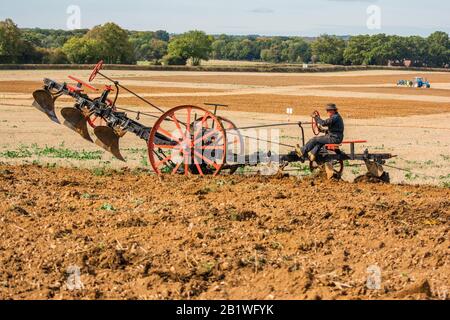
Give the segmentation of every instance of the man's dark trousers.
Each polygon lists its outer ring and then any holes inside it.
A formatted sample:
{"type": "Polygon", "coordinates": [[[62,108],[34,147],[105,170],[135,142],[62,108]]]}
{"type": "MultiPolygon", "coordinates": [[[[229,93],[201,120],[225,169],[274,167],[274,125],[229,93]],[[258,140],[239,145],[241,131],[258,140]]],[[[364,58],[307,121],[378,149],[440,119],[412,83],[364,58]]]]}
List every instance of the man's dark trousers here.
{"type": "Polygon", "coordinates": [[[324,145],[329,144],[338,144],[342,141],[334,137],[328,135],[324,135],[326,136],[315,137],[308,141],[308,143],[304,146],[303,151],[302,149],[304,155],[308,155],[308,152],[312,152],[315,156],[321,150],[324,145]]]}

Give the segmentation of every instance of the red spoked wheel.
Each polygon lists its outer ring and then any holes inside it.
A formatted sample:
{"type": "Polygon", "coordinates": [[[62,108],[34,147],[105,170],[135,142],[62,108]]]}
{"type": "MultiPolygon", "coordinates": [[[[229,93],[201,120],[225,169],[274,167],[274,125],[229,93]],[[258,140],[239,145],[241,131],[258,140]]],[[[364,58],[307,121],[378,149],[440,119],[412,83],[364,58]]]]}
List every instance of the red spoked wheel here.
{"type": "Polygon", "coordinates": [[[98,73],[102,68],[104,63],[102,59],[101,61],[98,62],[94,68],[89,78],[89,82],[92,82],[96,77],[98,73]]]}
{"type": "MultiPolygon", "coordinates": [[[[99,126],[104,126],[106,125],[106,121],[102,118],[101,117],[94,114],[88,117],[87,120],[88,123],[91,128],[94,129],[99,126]]],[[[113,111],[116,111],[116,109],[117,108],[113,107],[113,101],[109,99],[107,99],[106,102],[108,106],[113,108],[113,111]]],[[[100,99],[101,98],[97,98],[93,101],[100,99]]]]}
{"type": "Polygon", "coordinates": [[[221,121],[213,114],[205,109],[199,107],[187,105],[174,108],[168,111],[158,119],[151,131],[148,143],[149,160],[153,169],[158,175],[165,174],[182,174],[187,175],[191,174],[206,175],[218,175],[225,164],[226,159],[227,143],[226,133],[221,121]]]}
{"type": "Polygon", "coordinates": [[[316,117],[320,117],[320,114],[317,110],[313,112],[312,123],[312,130],[314,134],[314,135],[318,136],[320,133],[320,129],[318,124],[315,118],[316,117]]]}

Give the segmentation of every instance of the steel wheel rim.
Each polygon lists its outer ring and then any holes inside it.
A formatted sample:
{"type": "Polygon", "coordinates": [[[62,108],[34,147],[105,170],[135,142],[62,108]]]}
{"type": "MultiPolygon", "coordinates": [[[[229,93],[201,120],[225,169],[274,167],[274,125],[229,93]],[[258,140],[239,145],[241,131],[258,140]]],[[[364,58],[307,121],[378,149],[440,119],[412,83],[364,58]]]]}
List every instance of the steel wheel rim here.
{"type": "MultiPolygon", "coordinates": [[[[320,133],[319,127],[315,118],[316,117],[312,117],[312,130],[314,135],[318,136],[320,133]]],[[[313,112],[313,115],[316,116],[320,117],[320,114],[317,110],[313,112]]]]}
{"type": "Polygon", "coordinates": [[[159,175],[167,173],[174,174],[182,174],[186,175],[195,174],[204,175],[211,174],[215,176],[219,174],[226,161],[226,150],[227,142],[225,130],[221,122],[217,117],[207,110],[199,107],[188,105],[174,108],[168,111],[161,116],[152,128],[148,144],[149,160],[154,171],[159,175]],[[171,139],[171,145],[159,145],[154,142],[158,135],[162,135],[171,139]],[[170,130],[168,124],[171,124],[171,128],[175,130],[170,130]],[[220,155],[217,158],[216,153],[220,155]]]}

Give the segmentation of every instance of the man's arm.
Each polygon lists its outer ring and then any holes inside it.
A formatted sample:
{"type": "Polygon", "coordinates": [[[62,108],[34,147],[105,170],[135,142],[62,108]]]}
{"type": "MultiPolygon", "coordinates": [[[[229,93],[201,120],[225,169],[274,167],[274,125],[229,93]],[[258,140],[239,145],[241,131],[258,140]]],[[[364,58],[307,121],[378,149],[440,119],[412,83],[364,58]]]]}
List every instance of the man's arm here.
{"type": "Polygon", "coordinates": [[[323,127],[328,127],[332,125],[335,121],[336,117],[334,116],[331,117],[331,118],[324,120],[319,117],[315,117],[317,124],[323,127]]]}

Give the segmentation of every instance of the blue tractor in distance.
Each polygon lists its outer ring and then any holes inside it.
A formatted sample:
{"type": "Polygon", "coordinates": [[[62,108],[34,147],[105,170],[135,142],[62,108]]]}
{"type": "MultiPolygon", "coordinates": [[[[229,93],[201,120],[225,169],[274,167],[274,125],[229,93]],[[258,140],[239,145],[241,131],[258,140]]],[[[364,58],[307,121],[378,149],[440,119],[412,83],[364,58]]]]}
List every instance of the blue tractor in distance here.
{"type": "Polygon", "coordinates": [[[428,80],[421,77],[416,77],[414,80],[414,87],[419,88],[431,88],[431,84],[430,83],[428,80]]]}
{"type": "Polygon", "coordinates": [[[397,86],[402,86],[420,88],[431,88],[431,85],[429,81],[428,80],[421,77],[416,77],[413,81],[407,80],[401,80],[397,82],[397,86]]]}

